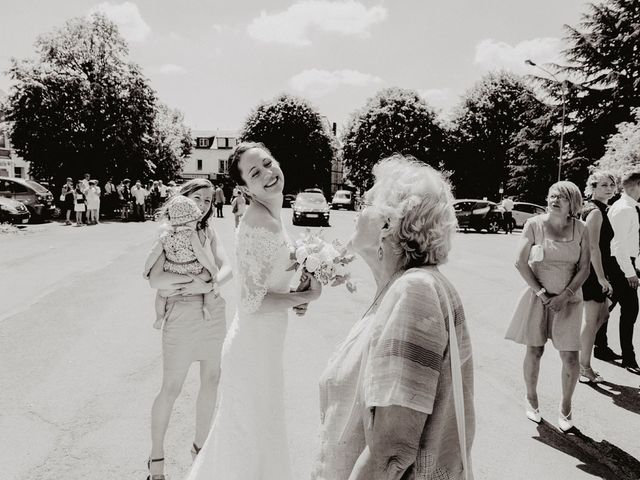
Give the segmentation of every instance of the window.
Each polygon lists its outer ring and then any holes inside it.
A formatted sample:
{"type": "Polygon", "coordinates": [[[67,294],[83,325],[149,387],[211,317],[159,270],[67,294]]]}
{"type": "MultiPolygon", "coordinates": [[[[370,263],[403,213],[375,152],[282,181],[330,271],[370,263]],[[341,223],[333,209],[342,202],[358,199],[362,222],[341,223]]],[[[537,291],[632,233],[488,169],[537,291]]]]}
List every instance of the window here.
{"type": "Polygon", "coordinates": [[[218,173],[222,174],[226,174],[228,171],[228,160],[219,160],[219,168],[218,173]]]}
{"type": "Polygon", "coordinates": [[[23,178],[23,167],[14,167],[15,175],[18,178],[23,178]]]}
{"type": "Polygon", "coordinates": [[[198,141],[198,146],[201,147],[208,147],[209,143],[209,139],[207,138],[199,138],[198,141]]]}
{"type": "Polygon", "coordinates": [[[229,137],[217,137],[217,148],[220,149],[230,149],[236,146],[237,142],[237,139],[229,137]]]}
{"type": "Polygon", "coordinates": [[[12,187],[12,182],[11,182],[7,180],[0,180],[0,193],[7,194],[13,193],[12,192],[13,188],[12,187]]]}
{"type": "Polygon", "coordinates": [[[197,170],[200,171],[203,169],[203,161],[200,159],[198,159],[197,162],[197,170]]]}
{"type": "Polygon", "coordinates": [[[454,210],[459,212],[470,211],[475,203],[466,201],[464,202],[458,202],[454,204],[454,210]]]}

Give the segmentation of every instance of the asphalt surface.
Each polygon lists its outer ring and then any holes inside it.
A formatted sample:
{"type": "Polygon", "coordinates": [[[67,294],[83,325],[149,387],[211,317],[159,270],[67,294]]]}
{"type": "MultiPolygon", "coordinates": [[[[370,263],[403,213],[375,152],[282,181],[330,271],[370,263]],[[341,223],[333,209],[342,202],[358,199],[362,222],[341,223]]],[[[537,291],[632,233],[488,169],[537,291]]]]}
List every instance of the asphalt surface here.
{"type": "MultiPolygon", "coordinates": [[[[140,276],[143,260],[157,232],[157,224],[147,223],[112,223],[79,228],[54,223],[30,226],[17,235],[0,235],[0,479],[21,480],[57,479],[146,478],[145,461],[149,451],[149,410],[161,378],[160,333],[152,328],[154,293],[140,276]]],[[[525,419],[522,403],[524,392],[521,370],[524,348],[502,339],[518,294],[525,286],[512,265],[519,235],[461,233],[456,236],[450,262],[442,268],[458,288],[465,306],[474,348],[477,433],[472,451],[475,479],[640,479],[640,392],[640,379],[615,365],[595,360],[593,365],[608,381],[600,387],[577,385],[573,410],[577,431],[566,436],[555,428],[560,393],[560,360],[549,343],[542,364],[539,392],[544,423],[539,426],[525,419]]],[[[291,315],[285,353],[286,396],[289,437],[295,479],[308,479],[314,459],[319,422],[317,381],[331,353],[371,302],[375,286],[363,261],[353,262],[353,274],[360,279],[358,292],[350,295],[343,287],[327,288],[303,319],[291,315]]],[[[172,480],[182,479],[189,466],[198,378],[194,365],[175,408],[166,441],[166,470],[172,480]]],[[[353,228],[353,212],[332,212],[332,227],[325,229],[325,238],[347,240],[353,228]]],[[[233,220],[228,210],[226,218],[213,221],[229,254],[233,258],[233,220]]],[[[228,321],[232,315],[237,296],[232,282],[222,292],[229,302],[228,321]]],[[[610,326],[610,344],[618,351],[616,310],[610,326]]],[[[290,224],[291,210],[282,211],[293,239],[303,230],[290,224]]],[[[640,333],[634,344],[640,349],[640,333]]]]}

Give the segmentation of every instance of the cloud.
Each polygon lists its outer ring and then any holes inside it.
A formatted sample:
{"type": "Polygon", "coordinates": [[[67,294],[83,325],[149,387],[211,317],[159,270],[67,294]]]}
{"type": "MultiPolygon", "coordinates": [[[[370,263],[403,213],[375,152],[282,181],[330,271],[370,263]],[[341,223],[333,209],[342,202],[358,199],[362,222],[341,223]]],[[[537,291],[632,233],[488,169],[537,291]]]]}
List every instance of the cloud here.
{"type": "Polygon", "coordinates": [[[444,88],[442,89],[427,89],[419,90],[420,96],[431,106],[438,110],[449,110],[458,99],[452,89],[448,88],[444,88]]]}
{"type": "Polygon", "coordinates": [[[289,84],[293,90],[305,94],[318,97],[326,95],[334,91],[343,86],[364,87],[375,85],[382,83],[382,79],[376,76],[348,69],[335,71],[331,71],[315,69],[309,69],[301,72],[294,76],[289,80],[289,84]]]}
{"type": "Polygon", "coordinates": [[[130,42],[142,42],[150,35],[151,29],[142,17],[137,5],[131,2],[125,2],[118,4],[108,2],[104,2],[97,5],[90,10],[89,14],[98,13],[102,13],[118,25],[121,34],[130,42]]]}
{"type": "Polygon", "coordinates": [[[336,33],[344,35],[351,35],[366,38],[369,34],[369,30],[372,26],[385,20],[387,15],[387,9],[382,6],[374,6],[369,8],[360,2],[355,0],[340,1],[320,0],[303,0],[290,6],[287,10],[272,14],[268,14],[264,11],[248,25],[247,32],[251,37],[262,42],[284,44],[300,47],[312,45],[309,36],[310,30],[317,30],[327,33],[336,33]]]}
{"type": "Polygon", "coordinates": [[[476,45],[474,63],[488,70],[504,69],[520,74],[532,73],[532,67],[523,63],[528,58],[541,65],[551,62],[559,62],[562,58],[561,52],[563,48],[561,39],[550,37],[528,40],[512,45],[491,39],[484,39],[476,45]]]}
{"type": "Polygon", "coordinates": [[[181,66],[168,63],[170,64],[165,64],[160,67],[160,72],[164,74],[171,75],[183,75],[188,73],[187,69],[181,66]]]}

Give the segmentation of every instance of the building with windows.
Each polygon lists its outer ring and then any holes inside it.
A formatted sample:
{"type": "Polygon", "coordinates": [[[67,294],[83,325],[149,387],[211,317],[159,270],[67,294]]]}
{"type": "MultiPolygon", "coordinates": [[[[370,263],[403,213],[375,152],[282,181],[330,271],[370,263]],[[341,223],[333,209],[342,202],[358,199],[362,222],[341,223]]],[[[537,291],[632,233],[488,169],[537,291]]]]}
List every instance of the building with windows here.
{"type": "MultiPolygon", "coordinates": [[[[9,128],[9,124],[5,121],[3,112],[0,111],[0,176],[23,178],[30,179],[29,172],[29,163],[17,156],[11,145],[11,141],[8,134],[9,128]]],[[[7,97],[6,93],[0,89],[0,103],[7,97]]]]}
{"type": "Polygon", "coordinates": [[[192,152],[185,160],[181,176],[183,179],[204,178],[215,181],[228,179],[228,159],[232,149],[238,142],[240,132],[227,130],[193,130],[192,135],[194,140],[194,144],[192,152]]]}

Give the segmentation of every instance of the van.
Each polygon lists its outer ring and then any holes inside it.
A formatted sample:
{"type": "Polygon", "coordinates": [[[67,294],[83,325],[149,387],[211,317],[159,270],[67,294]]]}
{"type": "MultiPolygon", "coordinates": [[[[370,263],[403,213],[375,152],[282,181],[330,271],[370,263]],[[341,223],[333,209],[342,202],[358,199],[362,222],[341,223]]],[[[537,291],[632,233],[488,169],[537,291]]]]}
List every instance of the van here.
{"type": "Polygon", "coordinates": [[[54,198],[50,191],[35,181],[18,178],[0,177],[0,196],[16,200],[24,204],[33,218],[42,220],[50,218],[55,210],[54,198]]]}
{"type": "Polygon", "coordinates": [[[355,210],[355,205],[354,196],[352,192],[348,190],[337,190],[334,195],[331,204],[333,209],[337,209],[342,208],[350,210],[355,210]]]}

